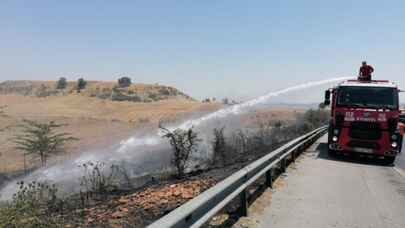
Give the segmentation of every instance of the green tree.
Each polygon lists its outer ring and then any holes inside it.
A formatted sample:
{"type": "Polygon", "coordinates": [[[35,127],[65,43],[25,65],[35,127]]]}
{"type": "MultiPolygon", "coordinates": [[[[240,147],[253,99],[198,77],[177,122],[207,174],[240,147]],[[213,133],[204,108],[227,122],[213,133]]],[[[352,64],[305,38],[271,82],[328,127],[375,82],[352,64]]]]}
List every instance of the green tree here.
{"type": "Polygon", "coordinates": [[[79,94],[81,90],[85,89],[85,88],[87,84],[87,80],[86,82],[83,78],[79,78],[77,82],[77,91],[79,94]]]}
{"type": "Polygon", "coordinates": [[[67,86],[67,79],[65,77],[61,77],[61,79],[60,77],[57,83],[57,89],[65,89],[67,86]]]}
{"type": "Polygon", "coordinates": [[[56,124],[53,120],[48,123],[39,123],[35,121],[28,120],[24,120],[22,125],[19,126],[23,129],[21,134],[15,136],[14,141],[16,145],[15,148],[24,152],[24,162],[26,156],[29,155],[39,156],[41,160],[41,165],[46,166],[47,159],[50,155],[58,153],[65,152],[65,144],[70,141],[79,140],[73,137],[68,133],[58,133],[54,130],[67,125],[65,124],[56,124]]]}
{"type": "Polygon", "coordinates": [[[118,83],[119,87],[123,88],[128,87],[132,84],[131,79],[132,78],[126,77],[122,77],[118,79],[118,83]]]}

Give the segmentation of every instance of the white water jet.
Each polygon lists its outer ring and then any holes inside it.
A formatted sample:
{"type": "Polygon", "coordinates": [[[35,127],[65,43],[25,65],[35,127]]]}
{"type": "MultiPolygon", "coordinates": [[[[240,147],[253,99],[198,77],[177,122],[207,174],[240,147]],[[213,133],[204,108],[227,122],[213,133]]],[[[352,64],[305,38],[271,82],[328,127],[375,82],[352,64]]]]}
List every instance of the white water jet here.
{"type": "MultiPolygon", "coordinates": [[[[25,177],[10,182],[0,190],[0,200],[8,200],[16,190],[18,181],[48,181],[58,184],[64,188],[65,192],[74,192],[78,190],[79,183],[79,178],[82,174],[79,165],[89,161],[101,161],[107,164],[122,163],[130,164],[133,169],[130,175],[134,177],[141,174],[155,171],[160,169],[170,163],[170,153],[166,153],[169,148],[169,144],[160,137],[159,130],[153,134],[141,137],[134,136],[110,148],[97,151],[84,153],[74,160],[70,160],[48,167],[39,169],[25,177]]],[[[199,118],[186,121],[179,125],[170,127],[170,129],[174,129],[179,128],[184,129],[188,129],[192,127],[200,127],[212,121],[228,117],[232,115],[239,115],[248,111],[252,108],[259,105],[264,104],[272,98],[287,93],[308,88],[337,82],[349,79],[352,77],[340,77],[306,83],[269,93],[265,95],[240,104],[234,105],[217,111],[199,118]]],[[[210,143],[206,140],[202,143],[202,147],[206,146],[210,143]]]]}
{"type": "Polygon", "coordinates": [[[342,81],[344,80],[351,79],[351,77],[342,77],[338,78],[334,78],[320,81],[306,83],[284,89],[274,92],[269,93],[263,96],[261,96],[252,100],[217,111],[195,120],[186,121],[177,128],[188,129],[193,126],[197,126],[206,121],[216,118],[223,118],[229,115],[235,115],[240,114],[250,108],[267,102],[271,98],[276,97],[280,95],[294,91],[308,88],[325,84],[342,81]]]}

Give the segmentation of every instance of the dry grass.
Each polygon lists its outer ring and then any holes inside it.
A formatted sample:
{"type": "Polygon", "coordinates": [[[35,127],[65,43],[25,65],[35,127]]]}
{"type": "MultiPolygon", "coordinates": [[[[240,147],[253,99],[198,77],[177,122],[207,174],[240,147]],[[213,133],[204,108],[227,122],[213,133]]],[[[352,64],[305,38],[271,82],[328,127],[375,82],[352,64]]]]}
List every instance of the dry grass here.
{"type": "MultiPolygon", "coordinates": [[[[17,124],[23,119],[27,119],[43,121],[53,121],[70,124],[61,131],[71,133],[81,140],[71,144],[68,149],[69,153],[63,156],[52,158],[56,160],[62,160],[79,151],[95,149],[107,146],[131,135],[136,128],[150,126],[157,127],[159,119],[177,120],[197,112],[202,113],[212,112],[223,106],[217,103],[202,103],[180,97],[163,101],[147,103],[137,103],[124,101],[118,102],[74,94],[63,96],[51,96],[42,98],[16,95],[0,95],[0,106],[8,106],[4,109],[6,116],[0,116],[0,129],[6,128],[0,134],[0,173],[21,170],[23,166],[23,158],[21,152],[15,150],[13,143],[9,140],[18,132],[17,124]]],[[[256,116],[263,117],[270,117],[274,120],[287,120],[294,119],[297,112],[303,111],[286,108],[272,108],[270,109],[261,109],[252,114],[247,115],[242,118],[248,123],[257,120],[256,116]]],[[[99,87],[114,87],[114,82],[91,82],[88,88],[99,87]]],[[[151,85],[135,84],[134,86],[138,91],[151,85]]],[[[34,82],[40,85],[46,83],[52,86],[54,82],[34,82]]],[[[32,162],[28,165],[35,166],[37,162],[32,162]]]]}
{"type": "MultiPolygon", "coordinates": [[[[151,102],[161,100],[167,100],[180,98],[184,99],[193,100],[192,98],[173,87],[156,84],[145,84],[137,83],[124,88],[119,88],[117,82],[109,81],[87,81],[86,87],[80,91],[79,95],[83,96],[96,97],[104,99],[113,99],[117,100],[117,96],[122,98],[119,100],[127,100],[132,97],[132,101],[141,102],[151,102]],[[123,95],[127,97],[122,97],[123,95]]],[[[55,81],[7,81],[0,83],[0,94],[4,95],[8,95],[12,94],[15,95],[36,96],[40,97],[78,94],[76,81],[71,81],[67,82],[66,88],[61,90],[56,90],[57,82],[55,81]]]]}
{"type": "MultiPolygon", "coordinates": [[[[88,149],[94,149],[109,145],[128,136],[133,132],[135,128],[147,125],[157,125],[160,118],[168,118],[175,119],[197,111],[202,112],[209,112],[219,108],[220,104],[205,104],[185,99],[174,99],[150,103],[116,102],[72,94],[65,96],[53,96],[41,98],[13,95],[0,95],[0,106],[7,106],[5,109],[6,116],[0,118],[0,129],[7,128],[0,132],[0,145],[2,145],[0,152],[0,173],[21,170],[23,166],[23,158],[21,153],[13,148],[13,143],[9,140],[18,132],[17,124],[23,119],[29,119],[43,121],[49,121],[53,120],[59,123],[66,123],[70,126],[64,127],[63,131],[71,133],[81,140],[70,145],[68,150],[72,153],[88,149]]],[[[64,159],[72,154],[68,154],[61,157],[53,158],[56,159],[64,159]]],[[[35,165],[35,162],[30,164],[35,165]]]]}

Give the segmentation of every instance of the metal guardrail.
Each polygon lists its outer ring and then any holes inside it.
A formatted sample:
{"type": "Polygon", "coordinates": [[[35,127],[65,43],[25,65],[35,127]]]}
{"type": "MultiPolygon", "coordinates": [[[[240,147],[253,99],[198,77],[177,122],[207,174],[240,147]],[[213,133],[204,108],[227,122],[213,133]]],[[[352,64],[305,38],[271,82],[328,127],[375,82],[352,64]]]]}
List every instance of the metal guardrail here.
{"type": "Polygon", "coordinates": [[[295,161],[296,156],[315,141],[326,132],[328,127],[324,126],[291,141],[261,158],[248,165],[204,192],[168,214],[147,227],[149,228],[164,228],[168,227],[173,228],[200,227],[206,223],[230,202],[234,199],[239,196],[241,203],[240,212],[242,216],[247,216],[248,212],[248,193],[247,188],[265,174],[266,180],[266,186],[272,187],[273,180],[272,173],[275,167],[279,165],[282,173],[286,171],[288,157],[295,161]]]}

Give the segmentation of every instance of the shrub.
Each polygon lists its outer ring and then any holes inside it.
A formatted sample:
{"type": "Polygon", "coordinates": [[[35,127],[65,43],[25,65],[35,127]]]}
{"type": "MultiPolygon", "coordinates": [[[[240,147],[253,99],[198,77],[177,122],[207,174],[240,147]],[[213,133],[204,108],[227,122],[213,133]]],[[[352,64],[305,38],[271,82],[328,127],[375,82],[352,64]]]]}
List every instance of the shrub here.
{"type": "Polygon", "coordinates": [[[112,97],[111,93],[107,92],[99,92],[101,93],[97,93],[96,96],[97,98],[102,99],[111,99],[112,97]]]}
{"type": "Polygon", "coordinates": [[[108,196],[113,194],[122,187],[126,189],[130,189],[133,187],[131,181],[128,171],[123,164],[118,165],[114,164],[107,166],[101,162],[96,161],[94,162],[88,162],[83,164],[79,166],[83,169],[83,175],[80,179],[80,194],[79,194],[82,207],[87,207],[91,205],[90,203],[94,201],[96,202],[99,200],[105,200],[108,196]]]}
{"type": "Polygon", "coordinates": [[[250,141],[248,138],[247,134],[242,130],[241,130],[234,132],[232,135],[232,146],[237,154],[243,154],[248,152],[248,141],[250,141]]]}
{"type": "Polygon", "coordinates": [[[84,174],[80,180],[80,184],[84,193],[102,195],[108,193],[112,191],[117,187],[114,181],[117,176],[117,172],[118,170],[116,165],[111,165],[109,170],[105,168],[105,163],[99,162],[88,162],[79,166],[83,168],[84,174]]]}
{"type": "Polygon", "coordinates": [[[139,96],[135,94],[130,96],[122,94],[118,91],[116,91],[110,96],[112,101],[126,101],[137,102],[141,102],[142,100],[139,96]]]}
{"type": "Polygon", "coordinates": [[[159,124],[159,128],[163,131],[164,135],[161,137],[167,138],[169,141],[174,153],[173,154],[172,164],[176,167],[177,173],[177,178],[181,178],[184,176],[186,168],[187,168],[190,155],[196,151],[198,147],[198,143],[201,141],[198,137],[197,133],[191,128],[187,130],[179,129],[172,131],[162,126],[162,124],[159,124]]]}
{"type": "Polygon", "coordinates": [[[217,160],[221,159],[222,165],[224,165],[224,167],[227,163],[226,148],[226,142],[224,134],[224,127],[218,129],[216,128],[214,128],[214,139],[212,143],[213,151],[214,155],[213,156],[214,164],[215,164],[217,160]]]}
{"type": "Polygon", "coordinates": [[[161,98],[158,94],[154,93],[150,93],[148,96],[148,98],[154,101],[158,101],[162,99],[161,98]]]}
{"type": "Polygon", "coordinates": [[[167,88],[162,88],[160,89],[159,90],[159,94],[164,95],[162,96],[167,96],[171,95],[171,91],[167,88]]]}
{"type": "Polygon", "coordinates": [[[131,79],[128,77],[122,77],[118,79],[118,83],[119,87],[123,88],[128,87],[132,84],[131,79]]]}
{"type": "MultiPolygon", "coordinates": [[[[250,159],[255,159],[275,149],[285,143],[295,138],[327,123],[329,118],[328,112],[321,110],[313,110],[311,109],[302,114],[296,116],[296,120],[290,122],[274,121],[267,119],[257,119],[254,126],[249,128],[249,131],[245,130],[234,131],[228,140],[229,142],[226,147],[226,160],[228,163],[240,162],[244,163],[250,159]]],[[[217,155],[215,144],[218,140],[215,138],[221,138],[221,132],[216,129],[214,133],[214,144],[213,146],[214,160],[217,155]]]]}
{"type": "Polygon", "coordinates": [[[64,77],[60,77],[62,78],[58,78],[60,79],[58,80],[56,88],[59,89],[65,89],[67,86],[67,79],[64,77]]]}
{"type": "Polygon", "coordinates": [[[303,114],[303,116],[299,117],[298,116],[298,121],[308,125],[308,126],[311,130],[319,127],[325,124],[329,121],[329,113],[325,110],[320,109],[314,110],[315,109],[310,109],[303,114]]]}
{"type": "Polygon", "coordinates": [[[64,201],[58,198],[56,194],[58,190],[55,185],[51,185],[45,182],[34,182],[36,181],[26,184],[23,182],[18,183],[19,187],[18,192],[13,195],[12,201],[4,205],[0,206],[0,227],[14,228],[55,227],[59,227],[63,222],[63,216],[53,216],[56,211],[60,213],[63,209],[64,201]]]}
{"type": "Polygon", "coordinates": [[[53,95],[53,91],[49,91],[47,87],[43,84],[41,84],[41,85],[35,92],[35,96],[40,97],[46,97],[51,95],[52,93],[53,95]]]}

